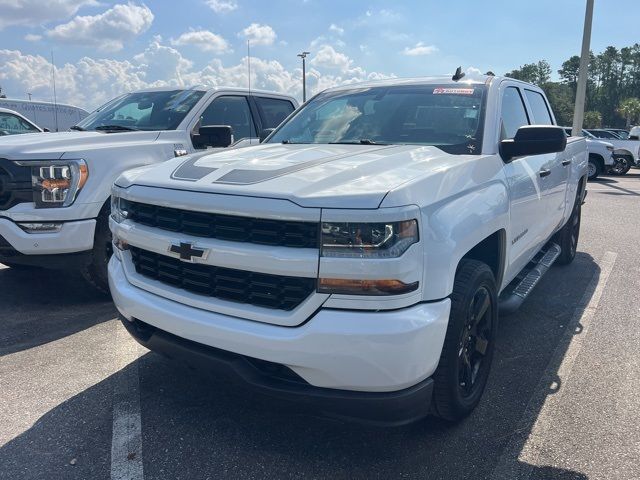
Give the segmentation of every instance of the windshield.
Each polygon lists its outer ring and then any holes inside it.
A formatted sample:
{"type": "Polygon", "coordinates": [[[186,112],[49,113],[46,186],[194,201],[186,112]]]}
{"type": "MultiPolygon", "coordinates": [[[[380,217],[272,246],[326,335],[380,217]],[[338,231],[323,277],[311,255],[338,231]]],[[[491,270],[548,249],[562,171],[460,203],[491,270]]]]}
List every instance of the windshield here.
{"type": "Polygon", "coordinates": [[[81,130],[98,130],[111,131],[144,130],[148,131],[175,130],[187,114],[204,95],[204,91],[188,90],[175,90],[173,91],[139,92],[127,94],[115,99],[93,112],[78,124],[74,129],[81,130]]]}
{"type": "Polygon", "coordinates": [[[311,100],[275,132],[268,142],[325,144],[332,143],[433,145],[449,153],[481,153],[485,85],[452,85],[391,86],[354,89],[322,93],[311,100]]]}

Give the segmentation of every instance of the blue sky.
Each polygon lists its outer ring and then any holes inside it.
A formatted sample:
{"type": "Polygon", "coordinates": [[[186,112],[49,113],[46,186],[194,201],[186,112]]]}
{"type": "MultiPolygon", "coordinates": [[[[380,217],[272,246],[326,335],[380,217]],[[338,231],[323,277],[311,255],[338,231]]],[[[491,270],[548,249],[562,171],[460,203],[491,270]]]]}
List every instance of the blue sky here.
{"type": "MultiPolygon", "coordinates": [[[[295,53],[309,50],[309,89],[313,92],[334,84],[392,75],[413,76],[450,73],[459,65],[502,74],[525,63],[546,59],[556,71],[567,57],[579,52],[586,0],[500,0],[414,1],[410,2],[309,0],[304,1],[208,0],[157,1],[51,0],[0,0],[0,85],[11,97],[25,97],[27,91],[42,99],[50,98],[49,59],[52,49],[56,59],[59,99],[92,108],[121,92],[150,85],[202,83],[246,85],[246,38],[252,38],[253,85],[300,94],[300,63],[295,53]]],[[[619,48],[638,41],[639,0],[596,0],[592,45],[595,52],[611,44],[619,48]]]]}

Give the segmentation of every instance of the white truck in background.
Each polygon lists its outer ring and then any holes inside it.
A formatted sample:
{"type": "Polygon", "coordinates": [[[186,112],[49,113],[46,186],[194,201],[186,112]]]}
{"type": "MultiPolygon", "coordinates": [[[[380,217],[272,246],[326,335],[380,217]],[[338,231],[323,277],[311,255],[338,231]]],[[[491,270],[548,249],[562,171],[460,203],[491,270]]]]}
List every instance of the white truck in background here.
{"type": "Polygon", "coordinates": [[[277,128],[261,145],[209,155],[190,156],[125,172],[114,183],[111,212],[114,252],[108,267],[111,293],[126,329],[145,347],[188,363],[230,373],[264,393],[308,403],[329,414],[373,423],[402,424],[422,418],[430,411],[448,420],[458,420],[469,414],[479,402],[486,384],[497,337],[498,313],[516,310],[555,261],[570,264],[576,253],[587,174],[586,141],[580,137],[569,138],[557,124],[544,94],[538,87],[508,78],[482,76],[467,80],[459,72],[452,78],[396,79],[332,88],[314,97],[277,128]]]}
{"type": "Polygon", "coordinates": [[[0,136],[31,133],[42,133],[44,130],[17,112],[8,109],[0,108],[0,136]]]}
{"type": "Polygon", "coordinates": [[[86,110],[72,105],[47,102],[14,99],[0,98],[0,108],[4,108],[12,110],[19,113],[43,129],[51,132],[66,131],[72,126],[77,124],[89,114],[86,110]]]}
{"type": "Polygon", "coordinates": [[[240,89],[195,87],[188,89],[166,88],[152,89],[125,94],[111,101],[91,114],[67,132],[43,134],[12,135],[0,138],[0,263],[13,267],[28,265],[52,268],[77,268],[97,288],[108,292],[107,263],[111,253],[111,237],[108,225],[110,203],[109,198],[113,182],[123,171],[139,166],[162,162],[171,158],[209,149],[237,148],[259,142],[259,131],[275,127],[297,107],[294,97],[274,93],[240,89]]]}
{"type": "MultiPolygon", "coordinates": [[[[624,170],[625,166],[621,162],[616,162],[613,155],[614,151],[614,146],[606,141],[597,139],[584,129],[581,134],[586,140],[586,144],[588,156],[588,180],[595,180],[599,175],[604,174],[611,173],[620,175],[625,173],[629,169],[624,170]]],[[[571,137],[572,131],[572,127],[563,127],[567,135],[571,137]]]]}

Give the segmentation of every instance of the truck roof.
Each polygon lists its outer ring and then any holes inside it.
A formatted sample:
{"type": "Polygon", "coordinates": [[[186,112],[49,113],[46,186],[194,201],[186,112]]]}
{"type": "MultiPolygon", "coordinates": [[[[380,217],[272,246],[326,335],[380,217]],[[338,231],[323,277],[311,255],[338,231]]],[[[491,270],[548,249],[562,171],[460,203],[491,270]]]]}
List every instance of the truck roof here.
{"type": "Polygon", "coordinates": [[[395,77],[356,83],[351,83],[329,88],[325,91],[337,91],[348,90],[354,88],[378,87],[404,85],[442,85],[442,84],[463,86],[468,85],[488,85],[495,82],[499,82],[505,79],[538,88],[526,82],[509,77],[468,73],[461,79],[457,81],[452,80],[451,75],[434,76],[426,77],[399,78],[395,77]]]}
{"type": "Polygon", "coordinates": [[[159,87],[154,87],[137,90],[134,92],[157,92],[181,90],[193,90],[198,91],[213,92],[229,90],[230,91],[247,93],[280,96],[290,98],[294,98],[290,94],[282,93],[251,88],[252,89],[227,86],[220,86],[212,87],[201,85],[194,85],[196,86],[184,87],[169,86],[159,87]]]}
{"type": "Polygon", "coordinates": [[[54,106],[66,108],[71,108],[81,110],[86,112],[86,110],[81,107],[78,107],[74,105],[70,104],[57,102],[57,103],[45,101],[31,100],[20,99],[8,98],[0,98],[0,102],[8,102],[24,104],[37,104],[41,105],[54,106]]]}

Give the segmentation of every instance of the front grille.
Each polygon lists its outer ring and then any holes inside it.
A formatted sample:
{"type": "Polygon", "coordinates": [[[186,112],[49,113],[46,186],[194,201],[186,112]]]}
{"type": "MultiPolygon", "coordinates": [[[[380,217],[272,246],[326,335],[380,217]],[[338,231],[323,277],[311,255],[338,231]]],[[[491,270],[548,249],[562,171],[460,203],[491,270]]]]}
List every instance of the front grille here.
{"type": "Polygon", "coordinates": [[[20,203],[26,203],[33,202],[33,194],[30,168],[16,165],[15,163],[5,159],[0,159],[0,210],[6,210],[20,203]]]}
{"type": "Polygon", "coordinates": [[[154,279],[169,285],[202,295],[262,307],[289,311],[294,309],[308,297],[316,288],[316,280],[312,278],[288,277],[206,265],[189,263],[135,247],[130,248],[134,266],[138,274],[154,279]]]}
{"type": "Polygon", "coordinates": [[[212,238],[229,241],[298,248],[318,248],[318,223],[312,222],[273,220],[191,211],[153,205],[130,201],[125,201],[123,206],[128,212],[128,218],[139,224],[200,237],[212,238]]]}

